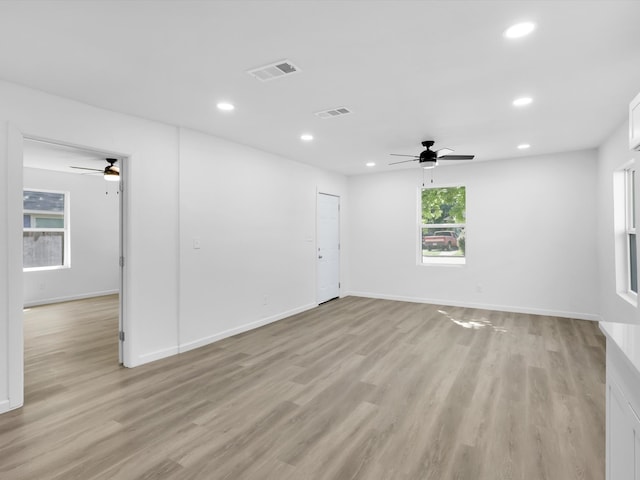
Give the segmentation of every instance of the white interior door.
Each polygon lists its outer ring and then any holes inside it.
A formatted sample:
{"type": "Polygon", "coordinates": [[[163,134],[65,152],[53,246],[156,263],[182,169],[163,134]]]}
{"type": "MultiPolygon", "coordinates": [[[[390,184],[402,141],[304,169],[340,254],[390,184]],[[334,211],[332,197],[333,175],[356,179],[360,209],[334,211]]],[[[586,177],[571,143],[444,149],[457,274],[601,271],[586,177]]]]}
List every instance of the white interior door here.
{"type": "Polygon", "coordinates": [[[317,300],[319,304],[335,298],[339,297],[340,281],[340,234],[339,230],[340,198],[336,196],[325,194],[318,194],[317,203],[317,300]]]}

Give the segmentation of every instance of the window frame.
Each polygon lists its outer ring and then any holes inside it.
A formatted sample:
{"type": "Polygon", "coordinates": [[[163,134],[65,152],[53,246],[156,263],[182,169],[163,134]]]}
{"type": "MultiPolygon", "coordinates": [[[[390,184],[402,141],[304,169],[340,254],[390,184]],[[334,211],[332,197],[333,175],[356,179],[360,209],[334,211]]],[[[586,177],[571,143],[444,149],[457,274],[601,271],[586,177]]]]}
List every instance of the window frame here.
{"type": "Polygon", "coordinates": [[[637,303],[638,289],[637,247],[635,248],[637,244],[636,228],[637,224],[636,213],[636,196],[635,192],[636,186],[636,170],[635,163],[624,169],[624,183],[625,187],[624,196],[625,222],[625,230],[624,228],[626,250],[625,253],[626,277],[626,294],[630,296],[637,303]],[[634,285],[634,277],[635,279],[635,290],[633,289],[634,285]],[[634,245],[633,252],[632,251],[632,244],[634,245]]]}
{"type": "Polygon", "coordinates": [[[24,187],[23,189],[23,197],[25,192],[36,192],[60,194],[64,195],[64,207],[62,213],[40,210],[25,210],[23,200],[23,239],[25,233],[62,233],[63,237],[63,247],[62,251],[63,261],[61,265],[42,266],[32,267],[24,267],[24,250],[23,253],[23,272],[41,271],[52,270],[67,269],[71,267],[70,250],[70,221],[69,217],[70,207],[70,191],[65,191],[24,187]],[[62,214],[63,222],[63,227],[38,227],[32,226],[28,227],[24,227],[24,218],[27,214],[32,217],[30,223],[34,221],[35,217],[44,218],[59,218],[62,214]]]}
{"type": "Polygon", "coordinates": [[[431,266],[435,265],[461,267],[466,265],[467,253],[465,244],[465,250],[463,256],[439,256],[427,257],[423,256],[422,241],[422,233],[424,228],[448,229],[455,228],[464,228],[465,242],[468,234],[466,212],[466,201],[468,192],[468,188],[466,184],[446,184],[435,186],[422,186],[418,188],[417,195],[417,264],[420,266],[431,266]],[[422,223],[422,194],[423,190],[436,189],[459,188],[462,187],[465,189],[465,223],[431,224],[426,224],[422,223]]]}

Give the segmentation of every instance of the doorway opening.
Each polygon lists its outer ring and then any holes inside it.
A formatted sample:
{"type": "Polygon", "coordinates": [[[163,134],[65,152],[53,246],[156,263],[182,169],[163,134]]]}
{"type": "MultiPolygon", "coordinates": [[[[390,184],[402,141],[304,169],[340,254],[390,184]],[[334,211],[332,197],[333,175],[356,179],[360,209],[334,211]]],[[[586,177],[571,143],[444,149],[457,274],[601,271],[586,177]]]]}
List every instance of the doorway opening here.
{"type": "Polygon", "coordinates": [[[111,153],[25,137],[23,144],[23,199],[24,371],[25,403],[63,385],[58,380],[66,375],[70,383],[75,378],[90,378],[102,361],[117,365],[125,362],[122,345],[125,329],[123,314],[123,229],[124,201],[119,174],[117,181],[105,181],[106,158],[117,158],[116,165],[126,163],[126,158],[111,153]],[[56,384],[44,385],[46,378],[57,378],[56,384]]]}

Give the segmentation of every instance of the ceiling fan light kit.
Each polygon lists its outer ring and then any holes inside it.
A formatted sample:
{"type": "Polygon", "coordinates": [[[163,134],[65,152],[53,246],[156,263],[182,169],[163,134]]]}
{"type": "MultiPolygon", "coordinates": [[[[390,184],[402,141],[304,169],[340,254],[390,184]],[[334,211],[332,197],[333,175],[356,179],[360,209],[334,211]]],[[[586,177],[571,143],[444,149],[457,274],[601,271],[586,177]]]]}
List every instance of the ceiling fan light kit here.
{"type": "Polygon", "coordinates": [[[423,169],[430,169],[435,168],[438,164],[437,160],[432,160],[434,161],[427,161],[421,162],[421,165],[423,169]]]}
{"type": "Polygon", "coordinates": [[[111,181],[115,182],[119,181],[119,172],[115,171],[107,171],[109,172],[104,172],[104,179],[107,181],[111,181]]]}
{"type": "Polygon", "coordinates": [[[104,170],[104,179],[107,181],[111,181],[115,182],[119,181],[119,167],[114,165],[117,161],[117,159],[111,158],[107,158],[106,160],[109,164],[104,170]]]}

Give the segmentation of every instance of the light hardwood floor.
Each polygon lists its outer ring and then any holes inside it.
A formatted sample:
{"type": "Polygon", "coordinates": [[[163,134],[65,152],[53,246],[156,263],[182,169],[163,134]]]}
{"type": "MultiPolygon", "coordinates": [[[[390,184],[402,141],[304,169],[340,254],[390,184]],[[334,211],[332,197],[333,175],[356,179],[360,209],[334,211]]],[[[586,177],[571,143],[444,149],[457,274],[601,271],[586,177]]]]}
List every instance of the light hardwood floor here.
{"type": "Polygon", "coordinates": [[[113,296],[30,309],[25,315],[26,407],[0,416],[0,479],[12,479],[123,479],[240,479],[497,480],[508,479],[603,480],[605,443],[605,344],[595,322],[350,297],[328,303],[310,311],[212,345],[134,369],[117,366],[117,300],[113,296]]]}

